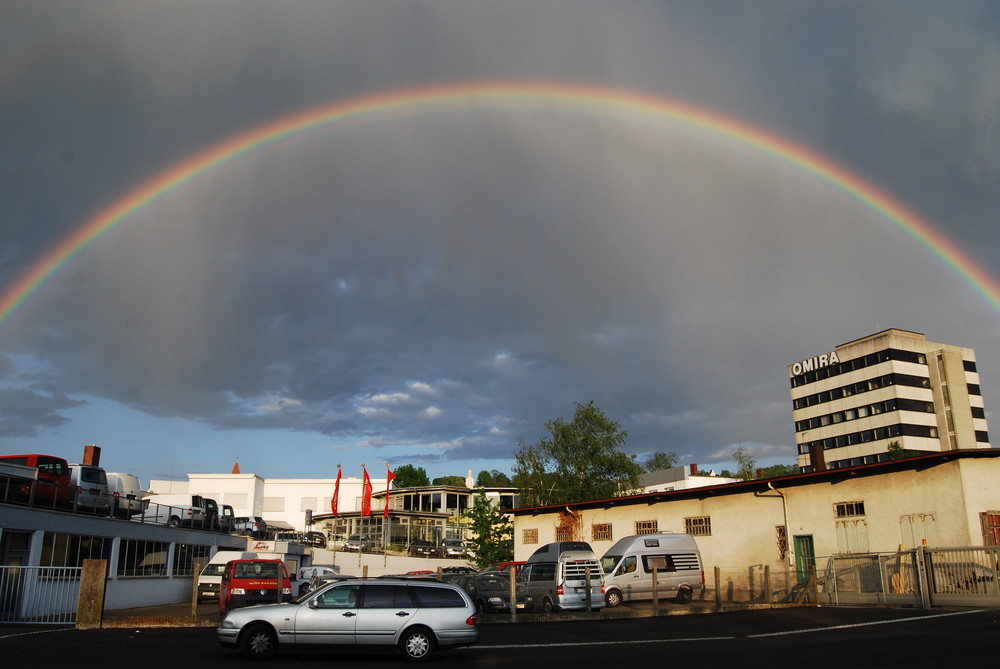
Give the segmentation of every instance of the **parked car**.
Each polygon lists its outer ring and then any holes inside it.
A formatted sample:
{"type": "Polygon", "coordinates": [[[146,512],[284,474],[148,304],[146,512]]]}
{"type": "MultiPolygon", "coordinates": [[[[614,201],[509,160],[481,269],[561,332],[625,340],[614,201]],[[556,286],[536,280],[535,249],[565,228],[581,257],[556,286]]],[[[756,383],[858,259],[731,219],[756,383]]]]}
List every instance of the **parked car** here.
{"type": "Polygon", "coordinates": [[[198,579],[197,600],[199,604],[208,601],[218,601],[222,576],[226,569],[228,562],[238,559],[248,559],[257,558],[257,554],[253,552],[221,550],[217,552],[204,567],[198,579]]]}
{"type": "Polygon", "coordinates": [[[481,574],[493,572],[500,572],[505,574],[509,574],[509,570],[512,565],[515,569],[515,574],[519,573],[523,567],[525,563],[524,561],[511,561],[507,562],[494,563],[479,572],[481,574]]]}
{"type": "Polygon", "coordinates": [[[635,535],[622,538],[611,547],[601,559],[605,585],[605,598],[609,607],[614,607],[625,601],[652,599],[653,587],[653,568],[657,570],[657,596],[672,597],[679,603],[685,604],[691,601],[693,594],[701,595],[705,587],[704,572],[698,547],[693,536],[685,533],[660,533],[647,535],[635,535]]]}
{"type": "Polygon", "coordinates": [[[96,466],[80,464],[70,464],[70,485],[76,488],[75,508],[79,510],[94,513],[109,514],[112,507],[106,473],[102,468],[96,466]]]}
{"type": "Polygon", "coordinates": [[[260,517],[235,517],[233,524],[232,534],[238,534],[260,539],[266,538],[267,534],[267,523],[260,517]]]}
{"type": "Polygon", "coordinates": [[[310,531],[305,533],[304,538],[304,544],[319,548],[327,548],[327,539],[324,533],[316,531],[310,531]]]}
{"type": "Polygon", "coordinates": [[[547,613],[554,611],[587,609],[589,603],[591,610],[605,607],[603,571],[597,558],[587,542],[554,542],[541,547],[528,559],[516,579],[517,600],[523,599],[525,610],[539,609],[547,613]]]}
{"type": "Polygon", "coordinates": [[[314,590],[330,582],[351,579],[355,578],[355,576],[338,573],[333,567],[327,566],[312,566],[299,569],[299,578],[298,593],[300,596],[312,590],[314,590]]]}
{"type": "Polygon", "coordinates": [[[430,541],[418,539],[410,540],[410,544],[408,548],[408,556],[422,556],[435,557],[439,555],[439,549],[430,541]]]}
{"type": "Polygon", "coordinates": [[[511,592],[511,581],[509,573],[494,571],[486,571],[472,577],[466,588],[474,602],[479,613],[495,613],[510,612],[511,592]]]}
{"type": "Polygon", "coordinates": [[[287,569],[281,560],[273,559],[238,559],[227,562],[221,578],[219,597],[220,616],[233,609],[249,606],[290,601],[292,597],[291,583],[287,569]]]}
{"type": "Polygon", "coordinates": [[[205,523],[205,508],[202,496],[180,493],[170,493],[151,496],[143,499],[143,511],[132,518],[133,522],[164,524],[173,527],[183,526],[199,528],[203,527],[205,523]]]}
{"type": "Polygon", "coordinates": [[[31,477],[27,471],[23,479],[19,474],[15,479],[17,490],[11,495],[27,503],[32,494],[32,484],[34,488],[32,501],[37,505],[51,508],[56,506],[67,507],[72,505],[75,492],[75,488],[71,485],[69,465],[65,459],[59,457],[37,454],[21,454],[17,455],[0,455],[0,462],[37,470],[37,477],[31,477]]]}
{"type": "Polygon", "coordinates": [[[232,506],[223,504],[219,509],[219,532],[224,533],[231,534],[234,526],[235,520],[234,510],[232,506]]]}
{"type": "Polygon", "coordinates": [[[408,660],[423,661],[436,650],[474,645],[479,639],[475,608],[469,596],[459,588],[449,584],[421,581],[363,580],[353,579],[329,584],[288,604],[259,606],[232,610],[223,617],[217,629],[217,638],[221,646],[239,649],[246,658],[267,659],[281,649],[316,648],[319,643],[347,647],[368,647],[397,648],[408,660]]]}
{"type": "Polygon", "coordinates": [[[441,544],[440,549],[441,556],[447,558],[460,558],[465,556],[466,552],[466,546],[465,542],[459,539],[444,539],[441,544]]]}
{"type": "Polygon", "coordinates": [[[342,550],[355,552],[359,551],[364,552],[369,551],[371,547],[369,537],[364,535],[354,534],[349,537],[342,547],[342,550]]]}
{"type": "Polygon", "coordinates": [[[142,502],[143,490],[139,478],[132,474],[112,472],[107,472],[106,475],[108,488],[112,498],[112,514],[118,518],[129,518],[142,511],[142,502]]]}

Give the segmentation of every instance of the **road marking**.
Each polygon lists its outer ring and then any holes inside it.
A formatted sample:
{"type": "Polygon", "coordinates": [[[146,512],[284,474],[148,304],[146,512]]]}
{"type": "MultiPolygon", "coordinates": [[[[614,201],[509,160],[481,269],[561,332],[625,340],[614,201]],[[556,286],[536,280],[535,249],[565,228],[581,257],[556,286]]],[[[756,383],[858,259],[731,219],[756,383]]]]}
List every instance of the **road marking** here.
{"type": "Polygon", "coordinates": [[[837,625],[769,633],[754,634],[743,636],[717,636],[661,639],[646,639],[623,641],[598,641],[522,644],[477,645],[472,647],[467,647],[465,650],[547,648],[613,645],[629,645],[660,644],[734,640],[740,638],[760,638],[838,630],[869,626],[883,625],[926,620],[984,612],[987,610],[973,610],[911,617],[889,620],[837,625]]]}
{"type": "Polygon", "coordinates": [[[72,630],[76,630],[74,626],[69,628],[58,628],[26,632],[21,632],[3,635],[0,635],[0,639],[4,639],[27,636],[56,632],[72,630]]]}
{"type": "Polygon", "coordinates": [[[921,620],[926,620],[977,613],[981,613],[986,610],[974,610],[937,614],[911,617],[891,620],[836,625],[824,627],[769,633],[747,635],[747,638],[757,638],[770,637],[835,630],[855,628],[859,627],[883,625],[900,623],[921,620]]]}

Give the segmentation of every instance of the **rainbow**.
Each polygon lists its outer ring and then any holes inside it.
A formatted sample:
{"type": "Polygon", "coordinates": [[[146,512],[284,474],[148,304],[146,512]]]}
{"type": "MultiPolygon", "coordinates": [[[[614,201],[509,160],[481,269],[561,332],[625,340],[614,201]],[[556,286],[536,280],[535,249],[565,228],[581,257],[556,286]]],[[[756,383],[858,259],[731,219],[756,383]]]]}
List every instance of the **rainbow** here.
{"type": "Polygon", "coordinates": [[[545,81],[478,81],[395,89],[339,101],[279,118],[220,142],[172,166],[116,200],[63,239],[0,297],[0,327],[4,326],[25,303],[84,250],[132,216],[180,188],[236,160],[303,136],[311,131],[433,111],[465,111],[502,108],[539,109],[612,117],[652,124],[671,123],[681,129],[724,144],[774,158],[837,189],[904,232],[946,263],[999,314],[1000,310],[1000,284],[932,226],[885,193],[845,169],[802,146],[770,132],[709,109],[650,94],[601,86],[545,81]]]}

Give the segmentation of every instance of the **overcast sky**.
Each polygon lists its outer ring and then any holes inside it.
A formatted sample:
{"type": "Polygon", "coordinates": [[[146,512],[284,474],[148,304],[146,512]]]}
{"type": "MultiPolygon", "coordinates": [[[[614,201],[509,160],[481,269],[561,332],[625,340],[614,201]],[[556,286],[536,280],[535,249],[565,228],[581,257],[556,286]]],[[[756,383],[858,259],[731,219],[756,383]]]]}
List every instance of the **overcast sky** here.
{"type": "MultiPolygon", "coordinates": [[[[736,468],[730,453],[742,444],[763,464],[793,463],[796,453],[786,365],[892,326],[927,334],[928,339],[976,348],[989,419],[1000,396],[1000,316],[952,267],[872,208],[776,156],[655,120],[641,122],[613,104],[593,115],[527,100],[504,109],[456,105],[428,114],[406,109],[317,131],[213,169],[124,220],[46,283],[0,327],[0,453],[43,452],[79,461],[85,443],[102,446],[104,468],[158,479],[240,468],[267,477],[332,477],[340,463],[348,476],[413,463],[435,476],[511,468],[519,439],[534,444],[549,419],[572,416],[574,404],[592,401],[627,430],[630,453],[672,452],[704,469],[736,468]]],[[[5,0],[0,6],[0,286],[4,292],[98,212],[200,151],[279,118],[381,92],[442,83],[517,79],[606,86],[707,109],[769,132],[823,156],[912,210],[994,278],[1000,277],[1000,5],[994,2],[523,1],[237,0],[101,1],[5,0]]]]}

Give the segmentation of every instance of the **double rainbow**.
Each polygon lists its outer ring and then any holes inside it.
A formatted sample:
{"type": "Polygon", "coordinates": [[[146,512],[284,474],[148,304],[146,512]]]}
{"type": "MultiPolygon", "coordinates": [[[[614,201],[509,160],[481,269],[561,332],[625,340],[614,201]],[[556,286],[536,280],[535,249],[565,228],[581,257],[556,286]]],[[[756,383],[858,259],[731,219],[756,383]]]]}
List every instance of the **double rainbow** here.
{"type": "Polygon", "coordinates": [[[662,97],[622,89],[557,82],[527,81],[484,81],[396,89],[349,99],[295,113],[266,123],[210,147],[178,163],[116,200],[59,242],[0,297],[0,329],[38,291],[89,246],[124,221],[174,191],[231,162],[318,129],[330,129],[356,121],[368,121],[433,111],[465,111],[506,107],[539,108],[661,124],[666,122],[734,148],[760,152],[826,183],[869,208],[940,258],[994,309],[1000,314],[1000,284],[937,230],[887,194],[834,163],[804,147],[772,133],[711,110],[662,97]]]}

